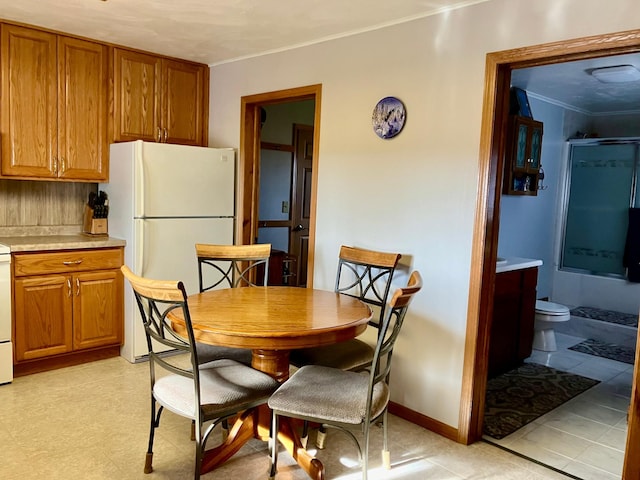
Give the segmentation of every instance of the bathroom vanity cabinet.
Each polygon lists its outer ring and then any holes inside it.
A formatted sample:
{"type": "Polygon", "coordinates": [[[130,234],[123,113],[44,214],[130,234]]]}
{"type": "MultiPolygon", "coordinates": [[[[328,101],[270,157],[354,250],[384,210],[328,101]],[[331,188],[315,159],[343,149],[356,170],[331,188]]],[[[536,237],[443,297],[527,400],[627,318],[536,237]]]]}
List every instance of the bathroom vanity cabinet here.
{"type": "Polygon", "coordinates": [[[510,370],[518,366],[531,355],[533,342],[537,277],[538,267],[534,266],[496,273],[493,313],[490,337],[488,368],[490,378],[510,370]]]}

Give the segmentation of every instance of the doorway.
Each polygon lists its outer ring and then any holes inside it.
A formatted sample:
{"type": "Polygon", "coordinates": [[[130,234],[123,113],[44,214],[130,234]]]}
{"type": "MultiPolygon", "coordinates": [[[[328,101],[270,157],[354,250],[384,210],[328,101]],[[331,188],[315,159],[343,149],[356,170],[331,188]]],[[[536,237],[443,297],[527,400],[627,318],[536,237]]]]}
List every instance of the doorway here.
{"type": "MultiPolygon", "coordinates": [[[[250,244],[258,242],[260,225],[260,184],[261,174],[260,169],[261,147],[261,129],[264,117],[264,109],[271,106],[295,102],[312,101],[314,106],[313,119],[313,129],[310,139],[301,135],[299,141],[308,155],[298,163],[303,170],[301,175],[294,171],[292,180],[301,179],[304,187],[300,193],[305,201],[295,202],[304,218],[304,222],[299,218],[293,218],[297,212],[286,212],[289,219],[280,226],[290,230],[298,230],[290,235],[298,234],[304,241],[300,244],[304,248],[296,250],[300,260],[295,262],[296,274],[298,283],[303,279],[302,286],[312,287],[315,237],[315,221],[317,190],[317,175],[304,175],[305,172],[317,171],[320,116],[321,85],[313,85],[242,97],[241,102],[241,118],[239,175],[240,179],[238,198],[238,239],[240,244],[250,244]],[[294,228],[301,224],[302,228],[294,228]]],[[[284,210],[293,207],[293,203],[280,207],[284,210]]],[[[294,143],[298,136],[294,128],[294,143]]],[[[294,184],[293,193],[297,192],[294,184]]]]}
{"type": "MultiPolygon", "coordinates": [[[[509,110],[510,75],[513,69],[640,51],[640,30],[617,34],[610,34],[487,54],[484,103],[480,150],[479,190],[474,233],[465,355],[458,435],[460,443],[471,443],[481,438],[488,363],[489,329],[492,314],[499,225],[500,200],[505,142],[504,134],[509,110]]],[[[629,480],[640,477],[640,406],[636,400],[638,373],[637,368],[634,373],[623,478],[629,480]]]]}

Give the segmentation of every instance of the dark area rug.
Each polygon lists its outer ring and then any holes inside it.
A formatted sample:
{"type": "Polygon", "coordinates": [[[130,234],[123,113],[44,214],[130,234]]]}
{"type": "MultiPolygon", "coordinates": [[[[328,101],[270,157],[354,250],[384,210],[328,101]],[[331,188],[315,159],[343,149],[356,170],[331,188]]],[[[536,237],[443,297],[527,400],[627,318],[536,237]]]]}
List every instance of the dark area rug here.
{"type": "Polygon", "coordinates": [[[638,327],[638,315],[634,315],[615,311],[582,306],[570,310],[570,315],[586,318],[633,327],[638,327]]]}
{"type": "Polygon", "coordinates": [[[532,363],[528,363],[488,381],[485,405],[484,428],[484,433],[496,439],[501,439],[599,383],[599,381],[532,363]]]}
{"type": "Polygon", "coordinates": [[[571,350],[596,356],[622,362],[633,365],[635,362],[635,348],[607,343],[592,339],[588,339],[568,348],[571,350]]]}

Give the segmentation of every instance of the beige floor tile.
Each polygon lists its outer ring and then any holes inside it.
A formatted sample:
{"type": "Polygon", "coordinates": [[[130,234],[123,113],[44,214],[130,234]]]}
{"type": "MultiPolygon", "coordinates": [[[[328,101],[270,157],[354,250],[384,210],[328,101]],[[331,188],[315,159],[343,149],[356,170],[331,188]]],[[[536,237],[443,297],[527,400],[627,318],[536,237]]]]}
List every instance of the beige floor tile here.
{"type": "Polygon", "coordinates": [[[539,425],[538,427],[527,434],[523,439],[527,441],[542,445],[549,451],[554,452],[565,457],[574,458],[583,453],[591,444],[591,442],[553,428],[543,425],[539,425]]]}
{"type": "Polygon", "coordinates": [[[577,462],[572,462],[563,470],[568,473],[576,476],[583,480],[620,480],[620,475],[616,475],[597,468],[594,468],[588,465],[575,461],[577,462]]]}
{"type": "Polygon", "coordinates": [[[561,411],[548,416],[540,423],[546,426],[552,428],[571,434],[584,439],[594,441],[601,437],[606,432],[612,428],[609,425],[603,424],[575,414],[565,411],[561,411]]]}
{"type": "Polygon", "coordinates": [[[520,438],[520,439],[509,444],[508,449],[521,454],[529,458],[535,459],[540,462],[555,468],[562,470],[572,459],[566,456],[561,455],[544,447],[544,445],[537,441],[532,441],[525,438],[520,438]]]}
{"type": "Polygon", "coordinates": [[[576,458],[576,460],[590,466],[599,468],[613,474],[620,476],[622,475],[622,465],[624,458],[624,452],[602,445],[592,445],[581,455],[576,458]]]}
{"type": "MultiPolygon", "coordinates": [[[[0,463],[0,479],[5,480],[43,479],[50,480],[177,480],[192,478],[195,446],[189,439],[190,422],[167,411],[163,415],[154,446],[154,473],[149,477],[142,473],[148,437],[150,400],[148,363],[131,364],[119,357],[89,364],[18,378],[10,385],[0,386],[0,449],[3,459],[0,463]]],[[[564,480],[561,475],[483,442],[464,446],[396,417],[389,415],[389,442],[392,464],[391,471],[383,470],[381,461],[382,429],[372,428],[370,458],[370,480],[564,480]]],[[[269,465],[267,444],[254,439],[221,467],[203,476],[203,480],[265,480],[269,465]]],[[[327,479],[354,480],[362,478],[356,450],[346,436],[330,430],[328,447],[316,454],[326,465],[327,479]]],[[[277,480],[306,480],[307,476],[287,453],[281,450],[277,480]]],[[[602,433],[601,441],[613,447],[620,437],[617,430],[602,433]]],[[[212,441],[217,442],[220,431],[212,433],[212,441]]],[[[540,425],[532,425],[523,431],[536,430],[540,425]]]]}
{"type": "Polygon", "coordinates": [[[622,452],[624,452],[626,448],[627,430],[614,427],[610,429],[601,436],[597,441],[603,445],[616,449],[622,452]]]}

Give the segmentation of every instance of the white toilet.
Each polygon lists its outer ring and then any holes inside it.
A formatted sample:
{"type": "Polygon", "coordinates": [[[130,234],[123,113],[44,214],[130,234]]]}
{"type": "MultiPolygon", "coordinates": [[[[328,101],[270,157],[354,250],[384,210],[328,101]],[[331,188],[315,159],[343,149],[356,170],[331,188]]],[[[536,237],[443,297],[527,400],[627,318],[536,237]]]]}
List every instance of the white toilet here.
{"type": "Polygon", "coordinates": [[[537,350],[552,352],[557,350],[554,328],[555,324],[559,322],[564,322],[570,320],[570,312],[569,308],[560,304],[536,299],[535,312],[534,333],[533,348],[537,350]]]}

